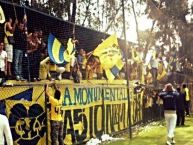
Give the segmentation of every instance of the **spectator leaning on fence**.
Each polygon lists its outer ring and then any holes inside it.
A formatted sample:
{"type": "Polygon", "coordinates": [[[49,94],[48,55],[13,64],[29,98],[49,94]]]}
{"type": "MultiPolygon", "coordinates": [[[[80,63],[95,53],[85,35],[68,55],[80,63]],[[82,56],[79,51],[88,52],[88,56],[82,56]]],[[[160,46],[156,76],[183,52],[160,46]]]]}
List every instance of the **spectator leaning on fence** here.
{"type": "Polygon", "coordinates": [[[39,78],[39,67],[38,63],[40,63],[39,61],[40,57],[38,47],[39,49],[39,45],[40,43],[38,37],[38,32],[39,31],[35,30],[34,31],[30,37],[28,37],[27,53],[28,55],[29,62],[28,66],[29,64],[30,79],[32,82],[38,80],[39,78]]]}
{"type": "Polygon", "coordinates": [[[17,19],[15,22],[13,26],[12,25],[12,18],[9,18],[9,21],[6,22],[4,26],[4,30],[5,36],[4,35],[5,50],[7,53],[8,58],[7,65],[7,73],[8,77],[12,77],[11,65],[13,60],[13,48],[14,40],[13,33],[14,33],[17,22],[17,19]]]}
{"type": "Polygon", "coordinates": [[[20,81],[18,80],[24,81],[25,79],[23,78],[22,69],[22,63],[24,52],[26,51],[27,43],[27,32],[25,30],[24,24],[21,22],[19,22],[18,27],[17,25],[14,33],[14,38],[15,42],[14,47],[14,71],[16,78],[16,80],[20,81]]]}
{"type": "Polygon", "coordinates": [[[174,133],[176,125],[177,117],[176,113],[176,109],[177,103],[176,105],[178,94],[179,96],[179,93],[175,91],[172,85],[173,84],[166,84],[165,87],[162,92],[160,92],[158,96],[159,96],[159,98],[163,100],[164,113],[165,121],[166,119],[167,134],[167,138],[168,136],[166,144],[169,145],[171,145],[175,143],[174,137],[174,133]]]}
{"type": "Polygon", "coordinates": [[[0,114],[0,121],[1,119],[0,124],[0,145],[4,145],[5,143],[5,139],[6,137],[6,141],[7,145],[13,145],[13,141],[10,128],[8,120],[6,116],[0,114]]]}
{"type": "Polygon", "coordinates": [[[85,80],[86,76],[86,65],[87,61],[86,57],[86,53],[84,49],[80,49],[78,54],[77,59],[80,71],[81,71],[82,75],[82,79],[85,80]]]}
{"type": "Polygon", "coordinates": [[[44,80],[48,78],[51,80],[55,80],[54,75],[54,74],[58,75],[56,76],[58,80],[61,80],[62,78],[62,73],[64,73],[65,69],[65,67],[63,66],[59,66],[50,61],[50,59],[51,58],[47,57],[41,61],[40,64],[40,79],[44,80]]]}
{"type": "Polygon", "coordinates": [[[5,78],[7,74],[7,55],[6,51],[2,50],[4,49],[4,44],[2,41],[0,44],[0,77],[1,81],[0,79],[0,84],[5,82],[5,78]]]}
{"type": "Polygon", "coordinates": [[[62,104],[61,93],[58,87],[54,84],[51,86],[54,87],[54,94],[51,94],[51,92],[47,92],[51,90],[48,90],[48,84],[46,87],[46,94],[48,98],[51,105],[51,122],[50,120],[51,128],[51,143],[52,141],[51,145],[58,145],[57,143],[59,142],[59,145],[63,145],[64,145],[63,132],[63,116],[64,114],[62,109],[61,111],[62,104]]]}
{"type": "Polygon", "coordinates": [[[158,69],[159,65],[158,67],[160,59],[158,58],[158,54],[156,53],[154,58],[153,56],[150,62],[151,68],[152,77],[153,79],[153,83],[154,87],[157,87],[158,84],[157,79],[158,73],[158,69]]]}
{"type": "Polygon", "coordinates": [[[36,79],[39,81],[41,80],[39,76],[40,76],[40,65],[42,54],[44,55],[46,47],[46,44],[44,43],[43,36],[43,31],[42,30],[38,30],[38,48],[34,55],[36,55],[33,57],[37,58],[35,65],[35,68],[37,68],[35,74],[36,79]]]}

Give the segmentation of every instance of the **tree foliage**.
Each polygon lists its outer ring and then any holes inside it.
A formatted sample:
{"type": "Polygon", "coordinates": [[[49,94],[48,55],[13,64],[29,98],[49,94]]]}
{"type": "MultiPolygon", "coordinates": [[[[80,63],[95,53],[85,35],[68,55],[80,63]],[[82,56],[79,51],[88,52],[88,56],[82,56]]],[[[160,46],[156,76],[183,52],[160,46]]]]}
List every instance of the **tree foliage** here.
{"type": "MultiPolygon", "coordinates": [[[[186,17],[189,11],[188,2],[187,0],[148,0],[147,14],[148,14],[150,18],[152,18],[156,23],[157,30],[156,31],[155,39],[158,40],[163,43],[162,46],[168,46],[171,48],[175,48],[179,47],[181,57],[185,55],[190,58],[189,53],[192,49],[190,51],[190,43],[191,45],[190,37],[192,40],[192,36],[190,34],[190,28],[187,22],[186,17]],[[178,40],[180,37],[180,43],[179,40],[178,40]]],[[[176,51],[176,48],[172,50],[176,51]]]]}
{"type": "MultiPolygon", "coordinates": [[[[136,26],[136,30],[138,35],[138,39],[142,47],[148,48],[154,45],[158,42],[162,43],[162,47],[176,48],[179,47],[182,54],[193,50],[188,48],[193,46],[192,41],[192,26],[187,22],[186,17],[192,10],[192,7],[188,6],[188,0],[129,0],[124,0],[125,4],[124,7],[126,14],[126,29],[130,27],[130,21],[132,20],[127,19],[129,15],[134,15],[136,26]],[[152,19],[152,27],[144,32],[141,32],[138,28],[138,18],[142,15],[148,15],[149,18],[152,19]],[[145,11],[140,10],[140,6],[147,6],[145,11]]],[[[110,32],[116,32],[121,38],[123,31],[122,5],[121,1],[109,0],[49,0],[40,7],[46,11],[55,16],[71,22],[103,32],[109,33],[110,32]]]]}
{"type": "MultiPolygon", "coordinates": [[[[47,2],[43,3],[41,3],[37,4],[42,6],[38,6],[41,10],[62,19],[72,22],[76,23],[76,24],[95,29],[99,31],[106,32],[108,32],[107,33],[111,31],[118,32],[123,29],[122,28],[122,8],[121,1],[109,0],[103,0],[105,1],[97,0],[48,0],[47,2]]],[[[129,0],[126,0],[126,5],[128,4],[129,0]]],[[[124,8],[129,9],[127,6],[124,8]]]]}

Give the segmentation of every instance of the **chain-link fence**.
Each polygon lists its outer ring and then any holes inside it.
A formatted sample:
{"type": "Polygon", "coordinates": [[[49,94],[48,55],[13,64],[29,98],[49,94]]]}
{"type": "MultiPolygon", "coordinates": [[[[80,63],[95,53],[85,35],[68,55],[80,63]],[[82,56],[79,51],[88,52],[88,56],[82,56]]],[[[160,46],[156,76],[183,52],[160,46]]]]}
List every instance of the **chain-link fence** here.
{"type": "MultiPolygon", "coordinates": [[[[163,118],[162,106],[159,106],[156,101],[157,100],[156,91],[149,87],[138,86],[129,88],[129,99],[126,85],[105,85],[106,83],[100,85],[98,84],[94,85],[88,81],[87,83],[75,84],[71,82],[68,84],[65,82],[59,84],[62,94],[64,100],[63,104],[64,116],[64,139],[65,143],[75,143],[79,144],[84,142],[93,137],[100,137],[103,133],[113,134],[126,129],[131,125],[133,126],[137,124],[151,122],[149,121],[159,120],[163,118]],[[131,124],[129,124],[129,119],[131,119],[131,124]]],[[[6,114],[9,119],[14,141],[21,145],[30,144],[46,144],[50,143],[50,112],[50,105],[45,99],[45,82],[39,84],[41,85],[33,84],[29,86],[28,83],[21,85],[18,82],[11,87],[7,86],[0,88],[1,100],[2,100],[1,107],[4,114],[6,114]]],[[[14,21],[16,16],[19,21],[22,21],[25,13],[27,16],[27,29],[29,33],[35,30],[42,30],[44,43],[47,44],[49,32],[56,36],[65,46],[69,37],[74,37],[73,34],[79,40],[79,44],[77,46],[77,50],[83,48],[88,52],[96,48],[108,35],[64,21],[37,11],[28,7],[25,7],[0,0],[0,3],[4,11],[6,18],[12,17],[14,21]]],[[[33,62],[39,62],[41,67],[46,68],[40,63],[42,59],[40,54],[45,54],[47,49],[46,45],[44,50],[37,55],[28,56],[25,51],[24,53],[21,66],[23,66],[22,72],[25,79],[31,80],[31,74],[34,72],[39,72],[39,65],[32,65],[33,62]]],[[[4,36],[4,26],[1,25],[0,38],[3,42],[4,36]]],[[[119,39],[119,44],[123,51],[124,42],[119,39]]],[[[184,79],[184,74],[179,82],[184,79]]],[[[177,79],[172,78],[171,82],[177,79]]],[[[64,79],[68,73],[63,76],[64,79]]],[[[187,72],[187,74],[191,74],[191,72],[187,72]]],[[[179,79],[177,75],[175,77],[179,79]]]]}
{"type": "MultiPolygon", "coordinates": [[[[103,134],[116,134],[121,131],[126,130],[129,126],[128,117],[128,102],[126,85],[106,85],[82,84],[72,84],[66,85],[59,83],[58,86],[60,90],[63,101],[61,110],[63,110],[64,132],[64,142],[67,144],[73,143],[74,144],[79,144],[87,141],[93,137],[99,137],[103,134]]],[[[25,85],[15,86],[1,88],[1,113],[6,114],[9,120],[14,142],[22,145],[29,144],[49,144],[51,140],[50,137],[50,103],[45,100],[45,85],[35,85],[31,86],[25,85]]],[[[155,95],[151,90],[145,89],[145,96],[142,91],[136,93],[136,89],[130,87],[131,119],[131,125],[133,126],[137,124],[146,123],[156,120],[162,119],[161,108],[157,105],[155,101],[151,102],[155,95]]],[[[52,94],[53,89],[51,85],[49,88],[52,94]]]]}

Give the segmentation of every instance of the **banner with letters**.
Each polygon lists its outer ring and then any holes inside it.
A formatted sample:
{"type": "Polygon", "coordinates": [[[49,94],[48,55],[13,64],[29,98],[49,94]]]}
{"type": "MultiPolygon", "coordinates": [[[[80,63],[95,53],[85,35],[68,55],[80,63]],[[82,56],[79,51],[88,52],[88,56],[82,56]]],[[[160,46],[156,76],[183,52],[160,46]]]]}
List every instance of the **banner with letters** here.
{"type": "MultiPolygon", "coordinates": [[[[88,83],[74,84],[73,82],[68,84],[62,83],[58,84],[63,98],[63,104],[61,108],[64,113],[64,144],[80,144],[85,142],[94,137],[99,137],[103,134],[111,134],[128,128],[129,124],[128,117],[128,100],[127,89],[125,84],[104,84],[97,85],[93,83],[88,83]]],[[[50,133],[50,123],[49,102],[47,105],[47,113],[46,115],[45,102],[45,97],[44,84],[37,86],[25,86],[15,87],[17,86],[1,88],[0,100],[4,102],[4,108],[7,116],[9,120],[14,141],[14,145],[15,144],[25,145],[28,141],[31,145],[43,145],[46,141],[46,137],[48,134],[48,144],[51,144],[50,133]]],[[[133,93],[132,84],[130,89],[131,115],[131,120],[132,124],[136,124],[137,122],[141,121],[142,117],[142,95],[133,93]]]]}
{"type": "Polygon", "coordinates": [[[80,143],[85,142],[91,138],[95,137],[99,137],[103,134],[111,134],[118,131],[128,128],[128,104],[127,91],[125,85],[85,85],[72,85],[59,85],[63,98],[63,104],[62,108],[64,111],[64,133],[65,131],[64,140],[65,144],[80,143]]]}

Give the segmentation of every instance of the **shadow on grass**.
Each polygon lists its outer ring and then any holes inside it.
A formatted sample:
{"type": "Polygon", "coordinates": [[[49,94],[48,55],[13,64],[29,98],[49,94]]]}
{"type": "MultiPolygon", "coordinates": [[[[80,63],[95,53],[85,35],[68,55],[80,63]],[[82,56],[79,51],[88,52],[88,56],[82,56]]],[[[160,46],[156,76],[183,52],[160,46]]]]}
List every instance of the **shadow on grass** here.
{"type": "Polygon", "coordinates": [[[190,125],[178,125],[180,126],[176,126],[176,128],[181,128],[190,127],[190,125]]]}
{"type": "MultiPolygon", "coordinates": [[[[110,143],[107,145],[165,145],[165,141],[167,140],[167,132],[165,124],[165,121],[161,121],[156,124],[157,125],[148,124],[149,127],[142,130],[134,136],[133,137],[131,140],[127,137],[124,139],[126,140],[110,143]]],[[[186,118],[185,125],[176,127],[175,134],[176,145],[193,145],[193,141],[192,137],[193,131],[193,118],[192,116],[186,118]]]]}

